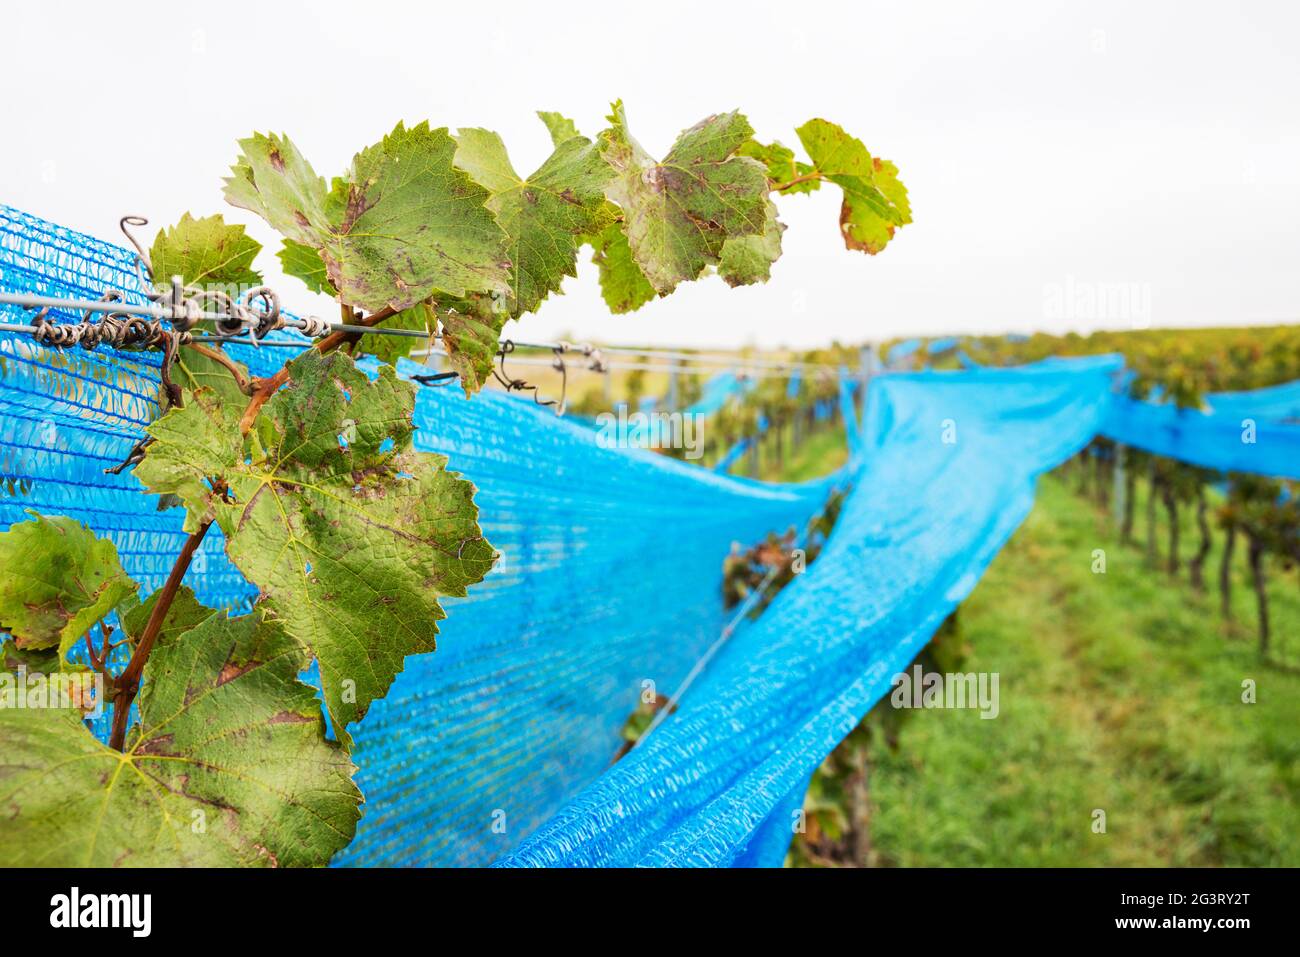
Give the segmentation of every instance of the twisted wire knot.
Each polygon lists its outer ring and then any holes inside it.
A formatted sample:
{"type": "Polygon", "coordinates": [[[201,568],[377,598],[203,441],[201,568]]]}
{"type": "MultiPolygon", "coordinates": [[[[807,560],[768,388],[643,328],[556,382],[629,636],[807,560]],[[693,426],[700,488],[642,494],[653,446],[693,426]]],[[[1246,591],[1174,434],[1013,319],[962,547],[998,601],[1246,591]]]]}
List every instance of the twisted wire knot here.
{"type": "Polygon", "coordinates": [[[122,315],[108,315],[98,322],[52,323],[41,315],[32,322],[32,337],[40,344],[56,348],[66,348],[79,345],[88,351],[103,343],[119,349],[161,348],[169,352],[179,345],[189,344],[193,338],[190,332],[178,332],[164,325],[161,321],[122,315]]]}
{"type": "Polygon", "coordinates": [[[301,324],[298,328],[303,335],[310,338],[318,338],[327,335],[332,329],[331,325],[328,321],[316,316],[308,316],[300,319],[301,324]]]}

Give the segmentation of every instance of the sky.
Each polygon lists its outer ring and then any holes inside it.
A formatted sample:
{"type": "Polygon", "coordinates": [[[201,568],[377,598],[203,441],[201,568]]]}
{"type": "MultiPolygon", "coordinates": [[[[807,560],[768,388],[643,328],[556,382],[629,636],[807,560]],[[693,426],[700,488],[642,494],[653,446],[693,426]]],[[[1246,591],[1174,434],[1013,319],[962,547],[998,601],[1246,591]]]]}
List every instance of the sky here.
{"type": "Polygon", "coordinates": [[[653,155],[665,155],[679,131],[709,114],[739,108],[762,138],[797,146],[794,128],[816,116],[842,124],[875,155],[895,161],[909,190],[914,220],[875,258],[845,249],[838,230],[839,190],[780,199],[785,251],[767,284],[733,290],[711,275],[629,316],[608,315],[586,250],[561,294],[506,330],[511,336],[662,345],[800,347],[921,335],[1274,323],[1300,320],[1300,4],[1167,2],[791,2],[524,3],[226,3],[25,3],[6,10],[0,202],[113,241],[125,213],[148,216],[145,238],[183,214],[223,212],[268,246],[258,264],[295,312],[336,314],[276,267],[277,236],[255,216],[224,203],[221,181],[237,154],[236,140],[257,131],[287,132],[322,176],[341,174],[356,151],[380,139],[398,121],[485,127],[501,132],[521,173],[540,165],[551,143],[534,110],[559,110],[595,136],[613,99],[624,99],[632,132],[653,155]]]}

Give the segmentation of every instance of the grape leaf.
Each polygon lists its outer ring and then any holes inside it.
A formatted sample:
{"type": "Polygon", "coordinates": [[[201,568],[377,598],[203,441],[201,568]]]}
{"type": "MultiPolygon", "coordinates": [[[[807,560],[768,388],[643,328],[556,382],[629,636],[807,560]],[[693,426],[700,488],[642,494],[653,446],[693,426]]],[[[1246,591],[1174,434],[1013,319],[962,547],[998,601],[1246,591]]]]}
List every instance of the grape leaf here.
{"type": "Polygon", "coordinates": [[[895,229],[912,222],[906,189],[897,177],[897,166],[887,161],[872,158],[861,141],[851,136],[839,126],[822,119],[813,119],[796,130],[818,173],[843,188],[844,195],[840,221],[841,231],[847,248],[861,250],[873,255],[881,251],[894,235],[895,229]]]}
{"type": "Polygon", "coordinates": [[[139,723],[129,731],[124,752],[112,750],[90,735],[73,709],[0,709],[0,807],[0,836],[10,865],[21,866],[319,866],[349,842],[355,830],[361,796],[351,778],[353,767],[344,748],[327,740],[315,689],[295,679],[307,660],[306,652],[276,624],[256,613],[232,619],[209,611],[202,623],[184,632],[163,631],[147,663],[139,705],[139,723]]]}
{"type": "Polygon", "coordinates": [[[473,128],[458,131],[455,164],[492,193],[487,205],[509,237],[506,252],[512,264],[510,287],[512,317],[535,310],[550,293],[560,291],[564,276],[576,276],[576,255],[582,236],[599,232],[610,220],[610,209],[605,199],[605,189],[613,174],[594,145],[581,135],[565,138],[538,170],[525,179],[515,172],[499,134],[473,128]]]}
{"type": "Polygon", "coordinates": [[[599,268],[599,280],[604,301],[613,313],[620,314],[635,311],[658,295],[633,258],[626,235],[621,224],[613,223],[598,235],[588,239],[594,250],[592,260],[599,268]]]}
{"type": "MultiPolygon", "coordinates": [[[[184,389],[192,392],[202,389],[209,390],[219,396],[222,401],[233,403],[247,403],[247,397],[242,393],[234,376],[220,363],[191,348],[183,347],[178,351],[172,370],[172,380],[184,389]]],[[[243,364],[231,360],[247,379],[249,369],[243,364]]],[[[224,346],[212,343],[208,348],[225,353],[224,346]]]]}
{"type": "Polygon", "coordinates": [[[546,126],[552,138],[553,145],[557,147],[569,139],[580,135],[575,123],[570,119],[557,112],[547,111],[537,111],[538,116],[546,126]]]}
{"type": "Polygon", "coordinates": [[[436,331],[436,319],[432,308],[426,303],[420,303],[384,321],[383,327],[425,331],[429,335],[428,340],[412,336],[400,336],[377,334],[362,335],[361,348],[385,362],[394,363],[417,348],[430,348],[436,331]]]}
{"type": "Polygon", "coordinates": [[[344,354],[308,351],[288,364],[289,382],[266,403],[245,440],[236,427],[243,405],[220,402],[204,391],[147,427],[154,440],[135,473],[151,492],[178,494],[187,507],[187,529],[213,517],[225,535],[227,555],[261,591],[260,605],[314,653],[320,664],[325,701],[336,732],[347,742],[346,726],[364,715],[371,701],[385,694],[407,655],[434,650],[441,596],[461,596],[489,570],[495,555],[478,528],[473,485],[445,469],[446,457],[412,451],[414,388],[384,365],[373,382],[344,354]]]}
{"type": "Polygon", "coordinates": [[[458,372],[466,395],[471,395],[481,387],[491,373],[499,347],[499,336],[505,322],[509,317],[509,310],[500,298],[480,295],[459,299],[444,299],[438,302],[438,312],[441,322],[441,337],[451,368],[458,372]]]}
{"type": "Polygon", "coordinates": [[[8,638],[0,646],[0,668],[7,672],[15,672],[21,667],[34,674],[46,674],[60,670],[59,652],[52,648],[42,649],[20,648],[13,639],[8,638]]]}
{"type": "MultiPolygon", "coordinates": [[[[166,642],[177,639],[186,632],[202,623],[213,614],[212,610],[201,604],[188,586],[180,586],[163,619],[157,641],[166,642]]],[[[122,625],[133,644],[143,632],[161,594],[156,592],[145,601],[122,616],[122,625]]]]}
{"type": "Polygon", "coordinates": [[[244,226],[226,223],[220,214],[195,220],[187,211],[175,225],[158,233],[150,250],[151,270],[156,284],[163,285],[170,282],[172,276],[179,275],[186,285],[202,286],[252,287],[262,284],[262,276],[251,266],[262,246],[246,233],[244,226]]]}
{"type": "Polygon", "coordinates": [[[629,135],[622,102],[615,102],[610,118],[611,128],[601,134],[601,153],[617,174],[606,191],[608,198],[621,207],[630,252],[652,287],[662,296],[672,292],[680,282],[697,278],[708,265],[717,265],[726,239],[764,232],[768,183],[764,165],[735,151],[752,136],[752,127],[738,111],[711,116],[682,133],[663,162],[657,162],[629,135]]]}
{"type": "Polygon", "coordinates": [[[300,278],[310,291],[337,297],[338,291],[329,278],[325,264],[318,251],[313,247],[285,238],[282,242],[282,248],[277,255],[286,274],[300,278]]]}
{"type": "Polygon", "coordinates": [[[732,287],[766,281],[770,278],[771,266],[782,255],[781,237],[786,227],[776,219],[776,205],[768,200],[766,227],[764,233],[730,238],[724,244],[718,270],[723,279],[732,287]]]}
{"type": "Polygon", "coordinates": [[[261,215],[286,238],[317,250],[324,263],[328,279],[346,303],[369,310],[409,308],[439,290],[454,295],[501,288],[507,283],[509,264],[503,253],[504,235],[485,206],[489,194],[452,165],[456,145],[445,129],[430,129],[426,122],[409,129],[400,123],[382,142],[357,153],[347,174],[327,186],[287,137],[257,134],[240,142],[242,153],[225,185],[226,200],[261,215]]]}
{"type": "MultiPolygon", "coordinates": [[[[812,165],[796,160],[794,152],[777,141],[766,145],[752,139],[742,145],[737,151],[738,155],[752,157],[767,166],[767,175],[774,189],[816,172],[812,165]]],[[[814,178],[801,182],[796,182],[784,189],[779,190],[782,195],[815,192],[820,186],[820,179],[814,178]]]]}
{"type": "Polygon", "coordinates": [[[0,536],[0,626],[12,636],[19,649],[57,648],[63,659],[70,649],[94,625],[136,591],[137,586],[122,569],[113,542],[99,538],[84,525],[67,516],[45,517],[29,511],[34,520],[16,523],[0,536]]]}

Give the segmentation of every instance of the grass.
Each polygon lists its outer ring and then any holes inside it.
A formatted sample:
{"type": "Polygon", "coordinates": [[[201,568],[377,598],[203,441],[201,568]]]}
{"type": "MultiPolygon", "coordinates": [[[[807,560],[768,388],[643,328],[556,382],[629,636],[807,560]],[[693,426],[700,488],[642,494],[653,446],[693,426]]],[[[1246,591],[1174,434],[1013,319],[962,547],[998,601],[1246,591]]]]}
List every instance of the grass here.
{"type": "MultiPolygon", "coordinates": [[[[823,476],[837,469],[847,461],[848,451],[843,428],[837,424],[826,424],[801,442],[792,454],[788,452],[784,460],[778,462],[773,453],[774,445],[770,439],[763,442],[760,448],[760,476],[764,481],[799,482],[823,476]]],[[[748,475],[748,458],[743,456],[731,470],[733,474],[748,475]]],[[[790,433],[787,426],[784,446],[788,451],[790,433]]]]}
{"type": "MultiPolygon", "coordinates": [[[[1195,596],[1186,580],[1147,567],[1140,547],[1123,547],[1107,515],[1054,474],[1041,481],[1036,507],[959,612],[962,633],[969,650],[961,670],[1000,673],[1000,716],[983,721],[976,711],[916,711],[907,717],[897,752],[872,744],[871,837],[878,863],[906,866],[1031,866],[1300,865],[1300,674],[1277,664],[1261,662],[1253,639],[1253,601],[1239,554],[1234,604],[1238,626],[1225,626],[1219,618],[1217,593],[1195,596]],[[1242,703],[1244,679],[1256,681],[1257,704],[1242,703]],[[1106,574],[1093,573],[1094,548],[1106,551],[1106,574]],[[1096,809],[1106,812],[1106,833],[1092,832],[1096,809]]],[[[1274,573],[1271,587],[1275,643],[1293,652],[1300,632],[1300,599],[1295,580],[1274,573]]],[[[1206,567],[1212,586],[1217,566],[1217,545],[1206,567]]],[[[1191,533],[1183,536],[1185,556],[1193,548],[1191,533]]],[[[1144,536],[1139,502],[1138,538],[1144,536]]]]}

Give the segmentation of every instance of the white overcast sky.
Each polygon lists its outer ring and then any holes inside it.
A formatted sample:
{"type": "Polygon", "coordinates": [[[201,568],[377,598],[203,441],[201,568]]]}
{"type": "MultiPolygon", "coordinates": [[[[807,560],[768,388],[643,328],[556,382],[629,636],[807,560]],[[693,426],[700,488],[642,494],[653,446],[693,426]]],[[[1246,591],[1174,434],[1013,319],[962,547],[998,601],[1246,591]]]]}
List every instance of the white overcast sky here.
{"type": "MultiPolygon", "coordinates": [[[[235,140],[255,130],[287,131],[322,175],[341,173],[355,151],[379,138],[398,121],[493,128],[503,135],[522,174],[536,167],[550,147],[534,109],[564,111],[589,135],[600,131],[610,99],[624,98],[634,134],[653,154],[664,154],[678,131],[712,112],[741,108],[761,136],[796,145],[793,128],[814,115],[837,121],[898,166],[911,195],[915,221],[877,258],[846,251],[837,232],[839,189],[781,200],[786,250],[767,285],[733,291],[711,276],[629,317],[608,316],[585,253],[576,278],[512,333],[657,344],[800,346],[918,334],[1083,329],[1145,322],[1165,326],[1278,322],[1300,318],[1300,4],[1285,2],[818,2],[507,2],[225,3],[21,3],[3,12],[4,95],[0,100],[0,201],[111,240],[122,213],[146,214],[156,225],[220,210],[276,249],[271,230],[221,199],[221,179],[237,153],[235,140]],[[1132,315],[1090,307],[1086,295],[1119,289],[1136,293],[1132,315]],[[1077,304],[1055,312],[1048,304],[1062,290],[1077,304]]],[[[281,278],[270,250],[260,264],[301,312],[319,308],[295,280],[281,278]]]]}

